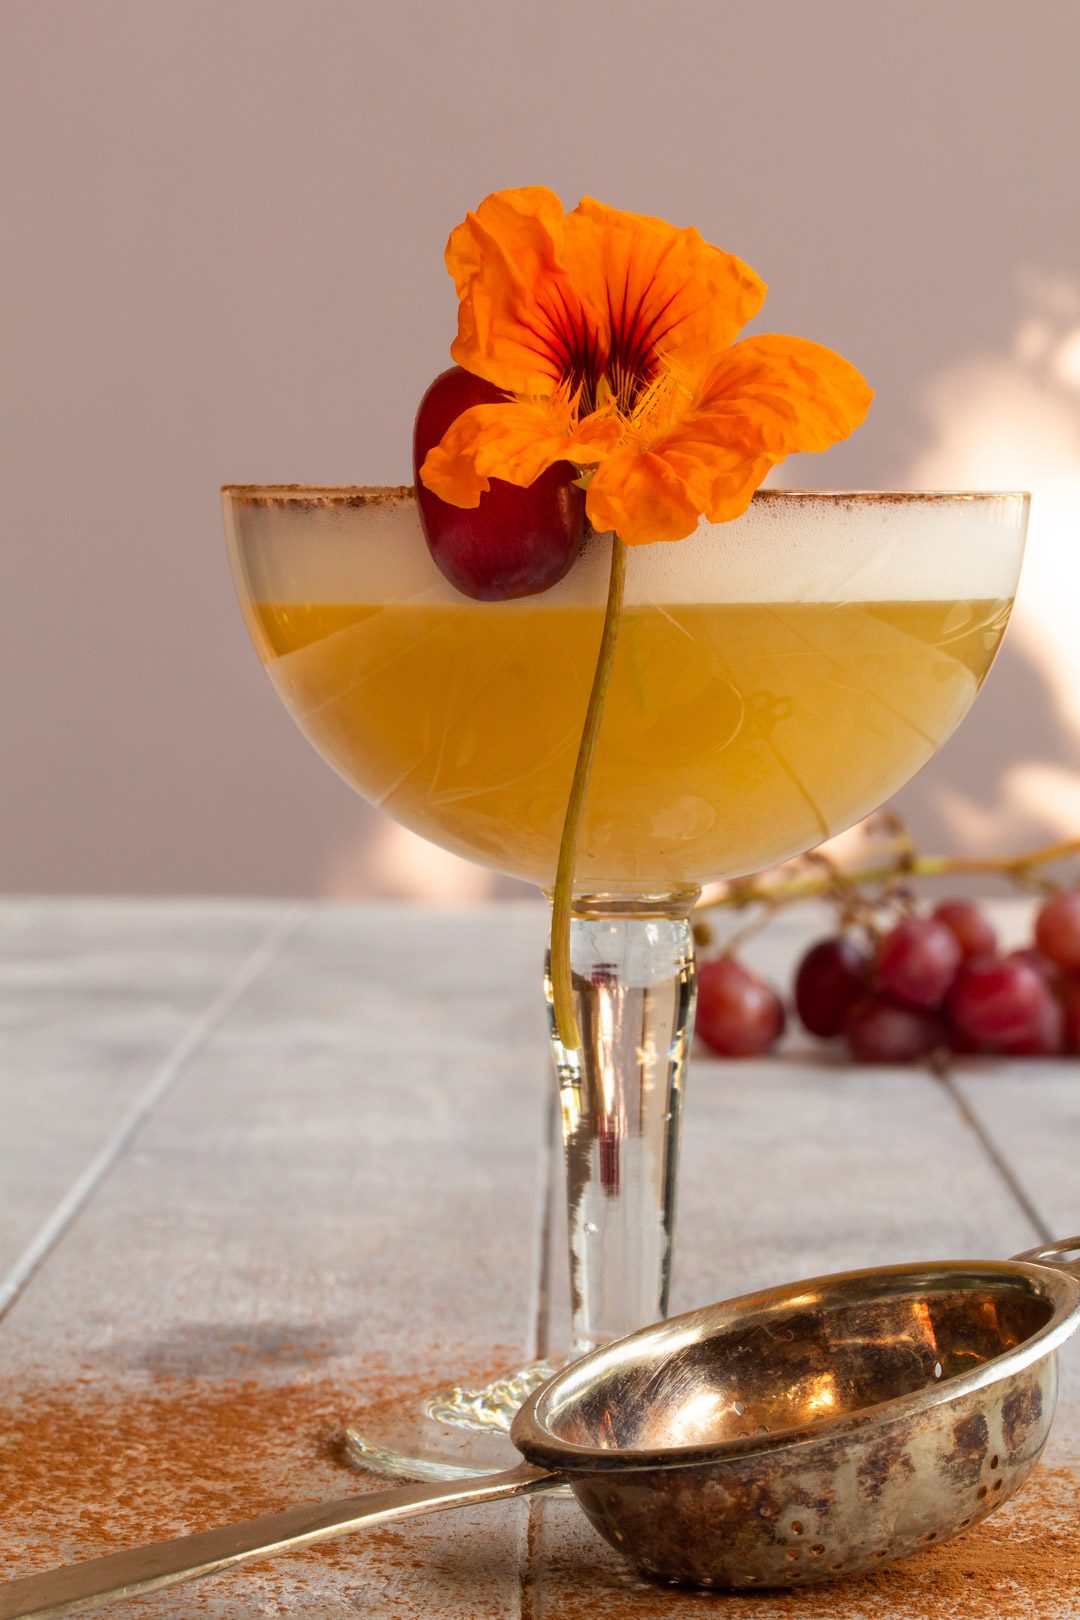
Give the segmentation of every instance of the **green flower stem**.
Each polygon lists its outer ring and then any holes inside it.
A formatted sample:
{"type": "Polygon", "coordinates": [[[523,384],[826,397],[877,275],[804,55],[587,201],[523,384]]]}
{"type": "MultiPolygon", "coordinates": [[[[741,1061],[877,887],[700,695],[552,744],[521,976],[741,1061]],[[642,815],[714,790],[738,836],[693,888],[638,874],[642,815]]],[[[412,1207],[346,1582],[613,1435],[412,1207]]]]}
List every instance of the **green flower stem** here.
{"type": "Polygon", "coordinates": [[[555,1022],[560,1041],[566,1050],[580,1049],[581,1039],[574,1008],[570,954],[570,931],[576,851],[605,700],[611,674],[621,618],[626,570],[626,547],[616,534],[612,534],[611,564],[603,629],[562,832],[553,898],[550,963],[555,1022]]]}

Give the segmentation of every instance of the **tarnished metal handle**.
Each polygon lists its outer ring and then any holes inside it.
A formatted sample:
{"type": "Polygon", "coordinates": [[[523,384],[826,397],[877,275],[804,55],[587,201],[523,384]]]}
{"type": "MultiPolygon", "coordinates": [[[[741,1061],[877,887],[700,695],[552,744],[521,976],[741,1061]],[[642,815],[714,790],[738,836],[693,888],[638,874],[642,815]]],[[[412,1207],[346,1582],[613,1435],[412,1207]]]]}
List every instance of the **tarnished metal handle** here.
{"type": "Polygon", "coordinates": [[[252,1521],[203,1532],[23,1577],[0,1585],[0,1620],[48,1620],[97,1608],[121,1598],[204,1577],[259,1558],[267,1557],[386,1522],[494,1499],[527,1495],[560,1485],[562,1476],[523,1463],[514,1469],[466,1482],[412,1485],[323,1504],[309,1504],[252,1521]]]}
{"type": "Polygon", "coordinates": [[[1017,1261],[1048,1265],[1064,1271],[1080,1281],[1080,1236],[1074,1236],[1027,1250],[1012,1257],[1017,1261]]]}

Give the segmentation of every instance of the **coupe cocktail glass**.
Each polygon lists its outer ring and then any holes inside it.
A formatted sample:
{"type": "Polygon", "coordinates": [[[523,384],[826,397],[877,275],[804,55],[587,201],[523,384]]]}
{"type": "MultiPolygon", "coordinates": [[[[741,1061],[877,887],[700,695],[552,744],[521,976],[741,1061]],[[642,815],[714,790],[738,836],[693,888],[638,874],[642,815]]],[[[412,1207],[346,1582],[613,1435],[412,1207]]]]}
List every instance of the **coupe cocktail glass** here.
{"type": "MultiPolygon", "coordinates": [[[[1009,616],[1023,548],[1028,498],[1021,494],[759,492],[742,519],[628,553],[624,611],[577,854],[571,954],[581,1049],[565,1050],[551,1024],[565,1147],[571,1288],[571,1353],[581,1352],[666,1314],[671,1269],[680,1120],[694,1001],[692,909],[703,882],[757,871],[816,845],[876,808],[931,758],[968,710],[995,656],[1009,616]]],[[[251,637],[279,696],[318,751],[360,793],[407,827],[460,854],[549,890],[601,631],[612,540],[594,535],[566,578],[541,596],[478,604],[456,593],[428,555],[411,489],[229,486],[223,494],[233,573],[251,637]]],[[[430,1408],[445,1424],[500,1428],[537,1375],[527,1370],[482,1392],[456,1391],[430,1408]]]]}

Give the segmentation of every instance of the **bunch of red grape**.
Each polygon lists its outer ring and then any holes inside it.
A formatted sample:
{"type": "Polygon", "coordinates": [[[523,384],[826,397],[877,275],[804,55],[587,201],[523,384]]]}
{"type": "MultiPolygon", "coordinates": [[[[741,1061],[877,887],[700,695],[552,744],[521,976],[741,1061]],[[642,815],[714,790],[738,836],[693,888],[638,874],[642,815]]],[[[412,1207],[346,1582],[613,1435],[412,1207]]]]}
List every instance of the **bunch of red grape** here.
{"type": "MultiPolygon", "coordinates": [[[[1052,1056],[1080,1051],[1080,889],[1053,894],[1038,906],[1032,945],[1002,955],[993,925],[978,904],[957,898],[941,902],[929,915],[907,913],[880,935],[845,933],[817,941],[801,958],[794,980],[794,1004],[800,1021],[811,1034],[825,1039],[842,1038],[856,1061],[905,1063],[937,1053],[995,1053],[1017,1056],[1052,1056]]],[[[724,1056],[753,1056],[772,1047],[784,1029],[784,1007],[776,991],[736,957],[728,955],[703,963],[699,971],[698,1033],[713,1051],[724,1056]]]]}

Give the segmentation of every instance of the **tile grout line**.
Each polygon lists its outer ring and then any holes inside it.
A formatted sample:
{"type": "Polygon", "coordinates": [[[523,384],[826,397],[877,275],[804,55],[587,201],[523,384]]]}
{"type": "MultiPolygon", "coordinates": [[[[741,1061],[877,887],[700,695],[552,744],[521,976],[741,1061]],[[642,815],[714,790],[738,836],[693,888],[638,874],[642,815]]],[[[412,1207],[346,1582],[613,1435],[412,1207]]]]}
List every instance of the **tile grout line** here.
{"type": "Polygon", "coordinates": [[[1055,1241],[1055,1235],[1030,1197],[990,1131],[949,1074],[943,1074],[940,1080],[953,1102],[962,1120],[973,1132],[985,1155],[1041,1241],[1047,1243],[1055,1241]]]}
{"type": "Polygon", "coordinates": [[[542,1143],[539,1157],[539,1173],[540,1183],[536,1204],[535,1227],[536,1233],[535,1282],[530,1303],[531,1329],[531,1353],[536,1360],[546,1359],[550,1349],[551,1248],[555,1170],[556,1166],[556,1098],[550,1083],[546,1089],[546,1098],[542,1121],[542,1143]]]}
{"type": "Polygon", "coordinates": [[[27,1284],[121,1157],[141,1127],[214,1032],[219,1029],[244,994],[273,962],[310,909],[299,901],[285,911],[255,945],[216,996],[159,1065],[143,1092],[135,1099],[106,1143],[87,1165],[0,1283],[0,1323],[24,1290],[27,1284]]]}
{"type": "MultiPolygon", "coordinates": [[[[558,1125],[555,1091],[548,1071],[539,1165],[540,1185],[538,1190],[536,1219],[537,1247],[535,1262],[535,1288],[531,1304],[532,1324],[532,1352],[535,1360],[546,1360],[549,1353],[552,1256],[552,1226],[558,1144],[556,1140],[558,1125]]],[[[536,1589],[537,1544],[540,1532],[539,1501],[531,1500],[526,1503],[525,1540],[519,1563],[518,1620],[535,1620],[537,1612],[536,1589]]]]}
{"type": "Polygon", "coordinates": [[[537,1572],[541,1529],[540,1514],[542,1503],[538,1497],[527,1501],[526,1506],[527,1511],[525,1545],[522,1561],[522,1575],[519,1593],[518,1620],[539,1620],[540,1612],[537,1595],[537,1572]]]}

